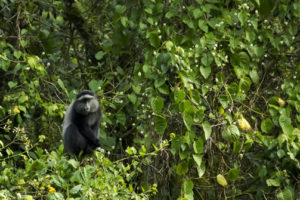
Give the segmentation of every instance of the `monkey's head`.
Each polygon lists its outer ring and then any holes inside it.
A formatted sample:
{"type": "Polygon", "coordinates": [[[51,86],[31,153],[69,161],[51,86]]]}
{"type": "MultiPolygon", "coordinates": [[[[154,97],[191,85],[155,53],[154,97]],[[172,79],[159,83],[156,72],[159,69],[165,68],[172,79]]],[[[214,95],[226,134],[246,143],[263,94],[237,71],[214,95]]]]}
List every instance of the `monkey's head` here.
{"type": "Polygon", "coordinates": [[[76,97],[76,101],[74,103],[74,108],[76,112],[83,115],[87,115],[90,113],[96,112],[99,108],[99,103],[94,93],[95,92],[93,92],[89,90],[83,90],[85,91],[81,91],[76,97]]]}

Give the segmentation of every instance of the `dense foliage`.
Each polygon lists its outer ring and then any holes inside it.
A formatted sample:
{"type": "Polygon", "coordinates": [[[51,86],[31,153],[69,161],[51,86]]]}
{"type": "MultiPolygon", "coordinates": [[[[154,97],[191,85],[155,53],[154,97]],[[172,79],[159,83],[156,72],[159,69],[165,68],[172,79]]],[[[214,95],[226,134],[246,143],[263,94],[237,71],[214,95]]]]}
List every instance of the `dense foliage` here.
{"type": "Polygon", "coordinates": [[[300,197],[300,154],[300,37],[299,33],[300,15],[300,2],[296,0],[240,0],[236,1],[204,0],[105,0],[101,1],[93,0],[2,0],[0,4],[0,157],[1,164],[0,183],[0,197],[6,199],[60,199],[64,198],[93,199],[177,199],[181,200],[204,199],[296,199],[300,197]],[[99,96],[103,115],[100,136],[105,154],[98,152],[91,158],[80,161],[62,155],[61,138],[61,124],[66,107],[81,89],[91,89],[99,96]]]}

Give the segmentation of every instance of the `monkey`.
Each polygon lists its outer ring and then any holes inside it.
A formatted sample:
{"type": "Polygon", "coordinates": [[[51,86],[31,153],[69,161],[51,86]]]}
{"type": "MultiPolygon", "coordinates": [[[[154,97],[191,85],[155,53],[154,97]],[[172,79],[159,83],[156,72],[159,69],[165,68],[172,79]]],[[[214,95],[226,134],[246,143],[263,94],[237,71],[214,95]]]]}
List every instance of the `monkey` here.
{"type": "Polygon", "coordinates": [[[100,142],[98,133],[101,117],[101,112],[99,107],[99,103],[93,91],[87,90],[83,90],[76,96],[76,100],[70,104],[68,108],[64,117],[63,124],[63,132],[62,134],[64,146],[64,151],[72,155],[81,155],[80,152],[83,155],[91,154],[96,148],[100,146],[100,142]]]}

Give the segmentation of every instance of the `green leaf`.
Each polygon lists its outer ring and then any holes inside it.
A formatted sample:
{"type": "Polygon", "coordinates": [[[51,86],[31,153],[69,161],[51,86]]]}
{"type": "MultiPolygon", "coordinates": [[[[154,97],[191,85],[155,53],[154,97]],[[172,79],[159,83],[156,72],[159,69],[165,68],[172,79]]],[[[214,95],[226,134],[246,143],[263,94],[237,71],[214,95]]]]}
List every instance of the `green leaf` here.
{"type": "Polygon", "coordinates": [[[152,46],[155,48],[158,48],[160,45],[160,40],[157,34],[155,33],[151,33],[149,36],[149,42],[151,45],[152,46]]]}
{"type": "Polygon", "coordinates": [[[259,8],[260,6],[260,0],[255,0],[256,3],[259,8]]]}
{"type": "Polygon", "coordinates": [[[184,193],[185,195],[193,193],[193,188],[194,186],[192,181],[190,180],[185,180],[183,184],[184,193]]]}
{"type": "Polygon", "coordinates": [[[245,22],[246,22],[248,17],[248,13],[244,11],[242,11],[238,13],[238,18],[241,23],[242,26],[244,26],[245,22]]]}
{"type": "Polygon", "coordinates": [[[36,58],[32,57],[28,57],[27,60],[28,63],[32,69],[35,69],[38,64],[38,60],[36,58]]]}
{"type": "Polygon", "coordinates": [[[52,175],[52,179],[55,184],[59,187],[63,188],[66,184],[66,182],[61,176],[57,175],[52,175]]]}
{"type": "Polygon", "coordinates": [[[249,74],[249,71],[250,59],[247,53],[243,52],[239,52],[241,53],[235,54],[233,55],[230,60],[231,63],[234,67],[235,72],[238,78],[249,74]]]}
{"type": "Polygon", "coordinates": [[[163,134],[167,126],[167,123],[165,117],[157,116],[156,115],[155,128],[155,132],[156,130],[157,134],[161,134],[159,135],[163,134]]]}
{"type": "Polygon", "coordinates": [[[200,105],[202,101],[201,102],[200,92],[196,89],[191,89],[193,90],[189,90],[189,92],[191,99],[192,103],[197,104],[195,105],[200,105]]]}
{"type": "Polygon", "coordinates": [[[148,7],[149,8],[146,8],[144,9],[146,13],[151,14],[152,14],[152,9],[148,7]]]}
{"type": "Polygon", "coordinates": [[[182,18],[182,22],[186,24],[190,29],[194,29],[195,27],[193,22],[194,21],[190,19],[192,18],[186,17],[185,16],[182,18]]]}
{"type": "Polygon", "coordinates": [[[188,162],[185,160],[181,162],[177,165],[176,169],[176,173],[179,175],[183,175],[187,173],[188,171],[188,162]]]}
{"type": "Polygon", "coordinates": [[[283,149],[279,149],[277,152],[277,155],[279,159],[283,158],[285,155],[285,151],[283,149]]]}
{"type": "Polygon", "coordinates": [[[202,124],[205,135],[205,139],[208,140],[211,135],[212,129],[210,123],[207,121],[206,121],[202,124]]]}
{"type": "Polygon", "coordinates": [[[254,69],[250,71],[249,75],[253,83],[258,84],[259,82],[259,77],[258,73],[256,69],[254,69]]]}
{"type": "Polygon", "coordinates": [[[203,20],[199,20],[198,23],[199,28],[206,33],[208,32],[208,28],[207,23],[203,20]]]}
{"type": "Polygon", "coordinates": [[[166,41],[165,44],[167,50],[170,51],[171,51],[174,46],[173,42],[171,41],[166,41]]]}
{"type": "Polygon", "coordinates": [[[194,107],[189,100],[184,100],[183,103],[184,108],[184,112],[190,113],[194,113],[195,112],[195,108],[194,107]]]}
{"type": "Polygon", "coordinates": [[[191,130],[191,127],[193,123],[193,118],[190,114],[185,112],[184,114],[183,112],[183,117],[184,123],[187,129],[190,130],[191,130]]]}
{"type": "Polygon", "coordinates": [[[199,154],[203,153],[203,142],[202,138],[198,138],[198,140],[194,141],[193,146],[194,152],[197,154],[199,154]]]}
{"type": "Polygon", "coordinates": [[[256,35],[254,31],[249,31],[251,30],[247,31],[246,32],[246,41],[247,39],[250,43],[254,43],[252,42],[256,39],[256,35]]]}
{"type": "Polygon", "coordinates": [[[26,95],[22,95],[18,100],[18,102],[22,104],[23,103],[29,99],[30,98],[26,95]]]}
{"type": "Polygon", "coordinates": [[[227,127],[222,131],[222,136],[225,140],[229,142],[233,142],[237,141],[238,137],[239,139],[240,133],[238,127],[235,125],[231,125],[227,127]]]}
{"type": "Polygon", "coordinates": [[[268,133],[272,130],[273,126],[273,123],[271,119],[267,118],[263,120],[261,124],[261,129],[264,133],[268,133]]]}
{"type": "Polygon", "coordinates": [[[174,91],[174,99],[176,103],[179,103],[185,99],[185,94],[184,90],[178,89],[174,91]]]}
{"type": "Polygon", "coordinates": [[[195,162],[197,165],[197,166],[201,166],[202,162],[202,156],[197,154],[193,154],[193,158],[195,162]]]}
{"type": "Polygon", "coordinates": [[[74,182],[78,183],[82,183],[83,181],[81,177],[82,177],[81,174],[81,170],[76,170],[78,171],[73,172],[71,177],[70,180],[71,183],[76,183],[74,182]]]}
{"type": "Polygon", "coordinates": [[[151,102],[151,106],[154,113],[159,114],[162,110],[164,106],[164,99],[160,97],[155,97],[157,98],[152,98],[151,102]]]}
{"type": "Polygon", "coordinates": [[[279,123],[282,129],[285,134],[290,135],[292,133],[294,129],[291,123],[291,121],[290,117],[289,117],[285,114],[281,114],[283,115],[280,115],[279,119],[279,123]]]}
{"type": "Polygon", "coordinates": [[[135,104],[137,99],[136,95],[133,93],[129,94],[127,96],[129,100],[132,104],[135,104]]]}
{"type": "Polygon", "coordinates": [[[117,118],[117,123],[119,123],[124,126],[125,126],[126,122],[126,116],[124,112],[119,112],[119,114],[118,112],[116,116],[117,118]]]}
{"type": "Polygon", "coordinates": [[[201,61],[201,63],[206,66],[208,66],[206,67],[210,66],[213,61],[214,58],[213,57],[210,53],[206,53],[202,56],[201,61]]]}
{"type": "Polygon", "coordinates": [[[204,174],[206,170],[206,167],[203,161],[201,164],[201,166],[198,166],[197,169],[198,175],[200,179],[204,174]]]}
{"type": "Polygon", "coordinates": [[[201,17],[202,15],[203,17],[203,12],[198,8],[197,8],[192,11],[193,15],[194,18],[197,19],[201,17]]]}
{"type": "Polygon", "coordinates": [[[157,88],[160,93],[166,95],[170,94],[169,93],[169,87],[165,84],[163,84],[163,85],[157,88]]]}
{"type": "Polygon", "coordinates": [[[88,84],[89,87],[92,91],[97,92],[99,89],[100,91],[103,84],[103,81],[101,80],[96,80],[95,79],[91,80],[88,84]]]}
{"type": "Polygon", "coordinates": [[[147,64],[145,64],[145,66],[144,64],[142,68],[143,70],[143,71],[148,78],[151,74],[153,72],[151,70],[151,66],[147,64]]]}
{"type": "Polygon", "coordinates": [[[231,168],[228,172],[226,177],[227,179],[232,181],[237,179],[239,176],[239,170],[236,168],[231,168]]]}
{"type": "Polygon", "coordinates": [[[95,55],[95,57],[97,60],[101,60],[106,53],[102,51],[98,51],[95,55]]]}
{"type": "Polygon", "coordinates": [[[166,73],[168,70],[170,65],[171,59],[171,54],[169,53],[160,53],[157,57],[157,66],[159,66],[162,70],[163,73],[166,73]]]}
{"type": "Polygon", "coordinates": [[[261,180],[266,176],[268,171],[267,170],[265,166],[264,166],[260,168],[258,172],[258,176],[259,176],[261,180]]]}
{"type": "Polygon", "coordinates": [[[294,189],[291,187],[286,187],[285,189],[276,194],[277,200],[293,200],[294,198],[294,189]]]}
{"type": "Polygon", "coordinates": [[[69,161],[68,159],[68,163],[75,169],[77,169],[79,166],[79,162],[74,159],[70,159],[69,161]]]}
{"type": "Polygon", "coordinates": [[[202,66],[200,66],[200,71],[202,76],[206,79],[208,78],[211,73],[211,66],[206,67],[202,66]]]}
{"type": "Polygon", "coordinates": [[[126,16],[122,16],[120,19],[121,23],[123,26],[124,27],[126,28],[128,23],[128,18],[126,16]]]}
{"type": "Polygon", "coordinates": [[[123,14],[126,10],[126,6],[122,5],[116,5],[115,8],[117,13],[119,14],[123,14]]]}
{"type": "Polygon", "coordinates": [[[228,105],[231,101],[229,97],[226,95],[221,95],[223,96],[219,96],[218,99],[218,100],[224,109],[228,107],[228,105]]]}
{"type": "Polygon", "coordinates": [[[16,85],[17,87],[17,83],[15,82],[10,81],[9,80],[8,85],[10,89],[15,87],[16,85]]]}
{"type": "Polygon", "coordinates": [[[14,58],[15,56],[18,60],[22,55],[23,53],[20,51],[15,50],[14,53],[14,58]]]}
{"type": "Polygon", "coordinates": [[[134,84],[136,85],[132,85],[132,87],[133,91],[137,94],[139,94],[141,90],[141,88],[140,84],[134,84]]]}
{"type": "Polygon", "coordinates": [[[246,93],[250,90],[251,84],[252,83],[250,79],[251,78],[245,77],[244,77],[240,79],[239,85],[239,89],[242,93],[246,93]]]}
{"type": "Polygon", "coordinates": [[[280,185],[280,181],[276,179],[267,179],[266,182],[268,186],[270,186],[279,187],[280,185]]]}
{"type": "Polygon", "coordinates": [[[300,17],[300,2],[294,2],[292,8],[292,12],[295,17],[300,17]]]}
{"type": "Polygon", "coordinates": [[[58,85],[62,88],[60,89],[64,89],[63,90],[69,98],[69,94],[67,90],[64,85],[63,81],[60,79],[58,79],[57,81],[58,85]]]}
{"type": "Polygon", "coordinates": [[[72,194],[78,194],[78,192],[82,189],[82,185],[80,184],[75,186],[70,190],[71,195],[72,194]]]}

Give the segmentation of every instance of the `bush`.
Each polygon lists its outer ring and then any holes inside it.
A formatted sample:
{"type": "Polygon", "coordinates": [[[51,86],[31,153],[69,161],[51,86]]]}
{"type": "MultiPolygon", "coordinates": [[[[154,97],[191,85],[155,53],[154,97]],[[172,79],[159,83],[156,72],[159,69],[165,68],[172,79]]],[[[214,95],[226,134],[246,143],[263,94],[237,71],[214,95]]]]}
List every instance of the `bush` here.
{"type": "MultiPolygon", "coordinates": [[[[51,200],[58,199],[58,200],[65,199],[109,199],[114,200],[125,199],[147,199],[157,191],[156,184],[146,190],[140,186],[138,194],[135,190],[138,185],[132,181],[138,173],[137,170],[143,161],[143,159],[131,159],[125,165],[120,161],[113,162],[105,157],[105,153],[99,152],[95,152],[92,157],[86,157],[82,159],[70,158],[63,154],[63,149],[62,145],[58,150],[49,153],[38,147],[33,147],[41,144],[32,145],[29,141],[24,138],[19,137],[18,134],[24,134],[23,130],[19,132],[14,131],[19,139],[18,142],[23,142],[31,146],[30,150],[26,148],[23,152],[13,152],[9,147],[18,141],[15,140],[8,144],[1,142],[2,146],[1,151],[6,150],[7,155],[1,155],[0,194],[1,199],[47,199],[51,200]]],[[[42,142],[46,138],[40,137],[42,142]]]]}
{"type": "MultiPolygon", "coordinates": [[[[114,161],[123,159],[127,154],[143,153],[146,161],[133,181],[147,190],[157,183],[158,192],[154,199],[236,199],[243,198],[260,199],[268,197],[272,199],[293,199],[299,196],[299,124],[300,120],[299,97],[299,42],[300,2],[288,0],[248,0],[244,1],[186,0],[158,1],[153,0],[105,1],[68,0],[64,1],[34,1],[15,0],[0,2],[1,20],[5,23],[0,23],[0,69],[1,73],[0,96],[0,130],[3,143],[8,144],[13,138],[4,123],[9,119],[14,127],[24,127],[26,139],[8,148],[3,145],[2,152],[4,159],[10,160],[11,152],[28,152],[32,147],[27,144],[27,140],[38,142],[40,134],[45,135],[45,142],[38,145],[41,149],[55,152],[61,143],[61,124],[66,106],[80,89],[92,89],[100,98],[103,115],[100,134],[104,150],[112,152],[107,159],[114,161]],[[159,148],[164,140],[170,141],[168,148],[159,148]],[[157,149],[161,149],[156,156],[150,154],[157,149]]],[[[64,196],[68,195],[64,187],[48,183],[64,196]]],[[[24,164],[16,162],[16,167],[22,169],[24,164]]],[[[134,186],[134,191],[140,191],[134,186]]]]}

